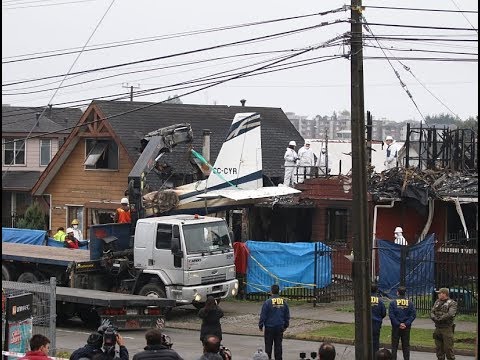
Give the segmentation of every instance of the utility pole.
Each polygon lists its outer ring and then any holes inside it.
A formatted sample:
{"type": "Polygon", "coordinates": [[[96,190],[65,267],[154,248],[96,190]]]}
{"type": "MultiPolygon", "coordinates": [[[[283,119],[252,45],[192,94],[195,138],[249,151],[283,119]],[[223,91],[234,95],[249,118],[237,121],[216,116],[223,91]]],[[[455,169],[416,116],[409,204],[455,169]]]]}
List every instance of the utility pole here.
{"type": "Polygon", "coordinates": [[[353,201],[352,208],[353,230],[353,272],[355,319],[355,360],[366,360],[374,358],[372,343],[372,331],[370,303],[370,288],[371,284],[370,273],[370,258],[369,229],[367,198],[367,187],[365,132],[364,97],[362,29],[361,19],[362,5],[362,0],[351,0],[351,122],[352,144],[352,185],[353,201]]]}
{"type": "Polygon", "coordinates": [[[132,85],[131,85],[128,83],[123,83],[122,86],[124,88],[130,88],[130,101],[133,102],[133,91],[134,87],[136,89],[140,88],[140,84],[132,85]]]}

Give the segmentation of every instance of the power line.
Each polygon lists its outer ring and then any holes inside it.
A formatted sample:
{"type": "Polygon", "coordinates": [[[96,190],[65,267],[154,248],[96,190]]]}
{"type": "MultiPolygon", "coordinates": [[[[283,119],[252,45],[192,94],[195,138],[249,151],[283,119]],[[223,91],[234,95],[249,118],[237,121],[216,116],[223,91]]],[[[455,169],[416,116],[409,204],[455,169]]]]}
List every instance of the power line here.
{"type": "MultiPolygon", "coordinates": [[[[84,47],[86,47],[93,36],[97,30],[116,0],[112,0],[110,4],[99,21],[91,34],[85,43],[84,47]]],[[[81,51],[77,56],[68,70],[67,73],[48,102],[50,104],[53,99],[56,95],[64,81],[80,57],[82,53],[81,51]]],[[[4,179],[15,160],[18,154],[25,146],[26,140],[24,140],[21,145],[19,149],[15,152],[12,160],[8,167],[5,170],[2,175],[2,180],[4,179]]],[[[31,134],[36,127],[36,123],[34,122],[33,126],[30,131],[26,138],[27,140],[31,134]]],[[[49,105],[46,105],[42,112],[37,119],[40,119],[49,105]]]]}
{"type": "MultiPolygon", "coordinates": [[[[152,107],[159,104],[169,101],[201,91],[245,76],[252,73],[263,70],[292,58],[302,55],[310,51],[316,50],[327,45],[332,42],[337,40],[342,37],[335,37],[315,47],[311,47],[290,55],[278,60],[276,60],[270,63],[256,68],[230,77],[226,79],[220,80],[197,89],[193,90],[187,92],[162,101],[156,102],[130,110],[108,116],[98,119],[83,123],[83,124],[65,128],[58,130],[28,137],[20,140],[25,140],[57,133],[62,131],[69,130],[88,125],[101,121],[114,118],[152,107]]],[[[7,141],[4,143],[10,143],[13,141],[7,141]]]]}
{"type": "Polygon", "coordinates": [[[478,35],[478,29],[475,29],[475,27],[473,25],[465,15],[466,12],[461,10],[460,9],[454,0],[451,0],[451,1],[454,5],[459,11],[465,19],[470,25],[477,33],[478,35]]]}
{"type": "MultiPolygon", "coordinates": [[[[233,42],[226,43],[198,49],[186,51],[158,57],[145,59],[112,65],[75,72],[68,75],[73,75],[89,73],[102,70],[122,67],[128,65],[137,64],[159,60],[206,51],[253,42],[261,40],[265,40],[286,35],[294,34],[340,23],[346,22],[348,20],[338,20],[325,22],[315,25],[282,32],[233,42]]],[[[30,82],[55,78],[65,76],[65,74],[58,75],[54,75],[45,77],[2,84],[2,86],[8,86],[30,82]]]]}
{"type": "MultiPolygon", "coordinates": [[[[440,30],[463,31],[477,31],[477,29],[466,28],[448,27],[431,26],[413,25],[398,24],[378,23],[368,23],[369,26],[374,26],[395,27],[409,28],[428,29],[440,30]]],[[[362,22],[362,25],[367,25],[367,23],[362,22]]]]}
{"type": "Polygon", "coordinates": [[[9,11],[7,10],[21,9],[36,8],[41,7],[52,6],[63,5],[67,5],[77,3],[91,2],[96,0],[75,0],[77,1],[72,1],[59,3],[45,4],[36,5],[22,6],[8,7],[4,7],[4,9],[2,10],[9,11]]]}
{"type": "Polygon", "coordinates": [[[425,8],[420,8],[400,7],[378,6],[370,6],[366,5],[368,6],[361,6],[364,8],[378,9],[397,10],[418,11],[437,12],[458,13],[467,13],[478,14],[478,11],[460,10],[439,9],[425,8]]]}
{"type": "Polygon", "coordinates": [[[367,44],[363,45],[366,47],[386,49],[390,51],[409,52],[424,52],[431,53],[448,54],[463,55],[467,55],[478,56],[478,53],[454,52],[446,51],[441,51],[422,49],[416,49],[412,48],[408,49],[402,49],[390,47],[385,47],[378,45],[379,46],[373,45],[365,45],[367,44]]]}
{"type": "MultiPolygon", "coordinates": [[[[234,25],[183,32],[143,38],[93,45],[89,48],[88,48],[83,51],[94,51],[117,47],[150,42],[188,36],[228,30],[245,27],[261,25],[285,21],[295,20],[315,16],[324,16],[328,14],[343,11],[345,7],[338,8],[322,12],[318,12],[309,14],[287,17],[267,20],[240,24],[234,25]]],[[[20,55],[5,57],[2,59],[30,56],[32,56],[28,58],[6,61],[2,61],[2,64],[12,63],[22,61],[26,61],[57,56],[73,54],[79,52],[78,48],[66,48],[68,49],[53,50],[20,55]],[[31,55],[39,55],[41,54],[48,54],[50,55],[34,56],[31,55]],[[53,54],[49,53],[57,52],[53,54]]]]}

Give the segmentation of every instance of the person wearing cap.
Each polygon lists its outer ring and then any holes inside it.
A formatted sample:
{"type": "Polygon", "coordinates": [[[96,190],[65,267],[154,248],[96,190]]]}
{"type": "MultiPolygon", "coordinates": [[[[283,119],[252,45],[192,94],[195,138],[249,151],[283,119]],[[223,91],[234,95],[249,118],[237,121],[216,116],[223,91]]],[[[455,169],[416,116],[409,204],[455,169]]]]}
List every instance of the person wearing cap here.
{"type": "Polygon", "coordinates": [[[323,145],[321,149],[320,153],[318,157],[316,167],[317,165],[318,169],[319,176],[325,176],[330,173],[332,166],[332,158],[325,145],[323,145]]]}
{"type": "Polygon", "coordinates": [[[125,197],[121,199],[121,207],[116,210],[115,217],[114,219],[115,223],[131,223],[131,213],[130,211],[128,198],[125,197]]]}
{"type": "Polygon", "coordinates": [[[449,298],[449,288],[441,288],[437,291],[438,297],[433,306],[431,312],[430,317],[433,321],[435,325],[435,329],[433,336],[435,343],[437,359],[441,360],[445,359],[455,359],[454,350],[454,330],[455,326],[454,321],[457,311],[457,302],[449,298]]]}
{"type": "Polygon", "coordinates": [[[386,154],[386,159],[384,163],[386,167],[386,169],[390,169],[396,167],[397,165],[397,158],[398,148],[397,150],[395,143],[394,145],[394,140],[392,136],[387,136],[385,140],[386,145],[387,143],[386,154]]]}
{"type": "Polygon", "coordinates": [[[294,141],[290,141],[285,153],[284,158],[285,162],[284,163],[285,168],[284,183],[282,183],[286,186],[293,186],[296,184],[295,173],[297,163],[299,159],[296,150],[295,152],[296,142],[294,141]]]}
{"type": "Polygon", "coordinates": [[[311,168],[315,163],[315,157],[313,152],[310,147],[311,143],[307,140],[302,148],[299,149],[298,154],[299,160],[298,179],[298,183],[303,182],[305,178],[310,178],[311,168]]]}
{"type": "Polygon", "coordinates": [[[406,289],[403,285],[397,288],[397,299],[392,300],[389,305],[389,315],[392,327],[391,339],[392,349],[392,358],[396,360],[399,342],[401,339],[402,345],[403,360],[410,360],[410,332],[412,324],[416,317],[416,310],[412,301],[406,298],[406,289]]]}
{"type": "Polygon", "coordinates": [[[90,334],[87,340],[87,344],[73,352],[68,360],[79,360],[83,358],[92,359],[94,355],[103,353],[102,349],[103,341],[103,337],[100,333],[97,332],[90,334]]]}
{"type": "Polygon", "coordinates": [[[67,234],[64,241],[64,246],[70,249],[77,249],[79,248],[79,244],[78,239],[75,238],[74,234],[74,230],[71,228],[67,228],[66,232],[67,234]]]}
{"type": "Polygon", "coordinates": [[[403,246],[407,246],[408,244],[406,240],[403,235],[403,229],[400,227],[396,227],[394,231],[394,233],[395,241],[394,239],[395,244],[401,245],[403,246]]]}
{"type": "Polygon", "coordinates": [[[78,219],[73,219],[71,223],[71,226],[74,232],[74,235],[77,240],[81,241],[83,240],[83,236],[82,232],[79,227],[79,223],[78,219]]]}

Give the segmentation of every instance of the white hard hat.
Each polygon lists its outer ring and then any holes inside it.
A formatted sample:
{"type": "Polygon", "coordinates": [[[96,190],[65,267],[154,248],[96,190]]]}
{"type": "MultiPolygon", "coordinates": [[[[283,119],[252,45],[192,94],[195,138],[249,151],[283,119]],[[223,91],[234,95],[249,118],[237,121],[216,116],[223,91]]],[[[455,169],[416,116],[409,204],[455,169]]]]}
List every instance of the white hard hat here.
{"type": "Polygon", "coordinates": [[[394,233],[403,233],[403,229],[400,227],[396,227],[394,231],[394,233]]]}
{"type": "Polygon", "coordinates": [[[125,197],[121,199],[121,204],[127,204],[128,206],[129,202],[128,198],[125,197]]]}
{"type": "Polygon", "coordinates": [[[306,140],[305,143],[305,145],[311,145],[311,142],[308,140],[306,140]]]}
{"type": "Polygon", "coordinates": [[[294,141],[290,141],[289,144],[289,146],[296,146],[296,142],[294,141]]]}
{"type": "Polygon", "coordinates": [[[74,232],[73,228],[67,228],[66,233],[68,234],[69,233],[73,233],[74,232]]]}
{"type": "Polygon", "coordinates": [[[385,140],[388,141],[388,140],[392,140],[393,141],[394,140],[392,136],[387,136],[385,140]]]}

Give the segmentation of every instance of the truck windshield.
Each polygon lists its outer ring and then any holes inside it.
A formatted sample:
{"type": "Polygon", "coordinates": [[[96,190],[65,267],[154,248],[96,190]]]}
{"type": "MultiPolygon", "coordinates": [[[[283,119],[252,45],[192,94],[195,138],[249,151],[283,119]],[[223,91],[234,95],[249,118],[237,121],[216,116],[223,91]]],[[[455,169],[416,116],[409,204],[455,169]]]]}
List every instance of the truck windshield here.
{"type": "Polygon", "coordinates": [[[210,223],[183,225],[183,231],[187,253],[189,254],[198,253],[205,253],[230,249],[231,247],[227,225],[223,222],[214,222],[210,223]]]}

